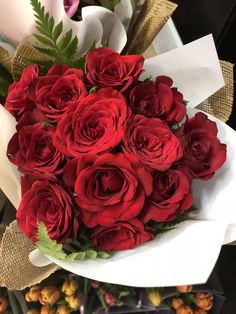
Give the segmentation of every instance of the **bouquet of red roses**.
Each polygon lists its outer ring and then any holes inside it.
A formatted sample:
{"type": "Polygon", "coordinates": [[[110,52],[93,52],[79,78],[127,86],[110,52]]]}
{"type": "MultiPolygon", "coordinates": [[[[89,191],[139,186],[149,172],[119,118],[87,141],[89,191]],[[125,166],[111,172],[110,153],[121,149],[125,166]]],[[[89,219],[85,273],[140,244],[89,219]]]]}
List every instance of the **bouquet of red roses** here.
{"type": "MultiPolygon", "coordinates": [[[[187,110],[183,94],[174,86],[178,86],[190,103],[198,104],[223,85],[213,44],[209,36],[201,40],[201,49],[194,43],[160,58],[144,63],[144,57],[137,55],[123,56],[109,48],[95,48],[94,44],[82,57],[78,57],[78,39],[71,30],[63,33],[63,22],[56,23],[37,0],[31,0],[35,12],[37,31],[33,48],[40,52],[40,60],[28,60],[29,66],[25,67],[20,79],[10,86],[4,107],[17,119],[16,132],[5,149],[15,123],[13,117],[0,108],[5,124],[9,125],[0,155],[6,166],[2,178],[12,176],[11,199],[17,209],[18,226],[36,245],[41,252],[49,256],[50,260],[66,269],[84,276],[102,281],[139,286],[161,286],[184,284],[186,280],[196,283],[203,282],[211,270],[229,223],[234,221],[234,216],[228,213],[224,222],[220,221],[219,208],[226,193],[221,193],[215,211],[207,210],[216,204],[208,203],[203,191],[210,191],[206,183],[226,161],[226,146],[217,138],[218,126],[221,138],[228,146],[229,157],[233,155],[233,149],[228,140],[236,136],[217,120],[212,121],[202,112],[187,110]],[[178,67],[183,60],[183,49],[188,56],[197,51],[205,54],[206,63],[211,70],[206,72],[201,62],[200,68],[205,75],[200,84],[186,84],[199,76],[199,64],[178,80],[172,62],[174,58],[178,67]],[[197,261],[201,270],[201,279],[188,275],[194,273],[188,268],[185,250],[193,242],[198,250],[200,241],[204,241],[204,250],[213,243],[213,239],[205,236],[209,229],[216,238],[207,266],[192,255],[190,265],[197,261]],[[8,158],[21,171],[21,186],[22,198],[13,196],[12,190],[19,187],[18,174],[5,158],[6,149],[8,158]],[[183,222],[178,232],[175,225],[192,217],[191,213],[196,209],[194,203],[200,208],[198,220],[183,222]],[[86,259],[109,258],[112,252],[124,250],[106,261],[80,261],[86,259]],[[172,266],[171,262],[177,253],[182,257],[172,266]],[[184,268],[185,279],[174,271],[184,268]],[[144,275],[139,278],[136,271],[144,267],[144,275]],[[201,97],[196,97],[196,85],[201,89],[201,97]],[[170,64],[169,68],[173,69],[169,78],[166,64],[170,64]],[[164,61],[165,71],[160,65],[165,58],[170,61],[164,61]],[[129,277],[123,271],[121,278],[119,270],[129,272],[129,277]],[[155,71],[149,68],[155,61],[155,71]],[[153,267],[158,268],[153,278],[153,267]],[[161,269],[166,270],[160,277],[161,269]],[[171,275],[171,266],[175,275],[171,275]]],[[[230,157],[223,169],[223,181],[232,187],[235,176],[228,177],[231,168],[230,157]]],[[[214,196],[218,191],[218,175],[210,182],[217,183],[214,196]]]]}
{"type": "Polygon", "coordinates": [[[14,163],[24,175],[22,179],[22,199],[17,214],[18,224],[25,234],[35,242],[40,250],[59,258],[87,258],[108,257],[103,251],[113,251],[129,249],[151,240],[157,235],[171,228],[175,223],[187,218],[187,213],[194,208],[191,187],[193,179],[209,180],[222,165],[226,158],[226,145],[220,143],[215,122],[210,121],[204,113],[199,113],[189,119],[186,113],[186,108],[183,96],[173,85],[172,79],[164,75],[140,81],[144,60],[140,55],[122,56],[108,48],[98,48],[87,52],[84,57],[85,63],[82,68],[72,68],[65,65],[53,65],[45,75],[40,74],[38,65],[27,66],[19,81],[10,86],[5,106],[17,119],[17,131],[9,143],[7,153],[10,161],[14,163]]]}

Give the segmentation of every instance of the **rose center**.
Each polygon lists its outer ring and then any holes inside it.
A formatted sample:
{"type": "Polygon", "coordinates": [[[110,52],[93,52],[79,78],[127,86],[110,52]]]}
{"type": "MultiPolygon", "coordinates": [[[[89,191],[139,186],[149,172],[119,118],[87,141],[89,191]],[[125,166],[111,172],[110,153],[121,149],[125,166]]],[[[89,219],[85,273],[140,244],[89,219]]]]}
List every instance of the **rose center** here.
{"type": "Polygon", "coordinates": [[[98,177],[100,189],[104,194],[113,194],[118,192],[122,189],[123,183],[123,179],[121,175],[114,170],[110,170],[108,171],[102,171],[99,175],[98,177]]]}
{"type": "Polygon", "coordinates": [[[154,180],[154,191],[152,197],[153,200],[157,202],[161,202],[161,201],[169,199],[171,197],[172,197],[176,190],[176,184],[177,186],[176,178],[171,175],[165,174],[160,174],[162,175],[157,175],[154,180]]]}

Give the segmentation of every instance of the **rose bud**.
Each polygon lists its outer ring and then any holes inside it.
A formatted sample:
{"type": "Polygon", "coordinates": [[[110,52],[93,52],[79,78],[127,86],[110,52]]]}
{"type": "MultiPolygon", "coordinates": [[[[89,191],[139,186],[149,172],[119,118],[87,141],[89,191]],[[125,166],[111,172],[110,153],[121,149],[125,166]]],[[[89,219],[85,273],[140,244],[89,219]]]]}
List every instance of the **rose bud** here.
{"type": "Polygon", "coordinates": [[[193,310],[187,305],[183,305],[181,306],[176,310],[176,314],[194,314],[193,310]]]}
{"type": "Polygon", "coordinates": [[[4,312],[3,313],[7,310],[8,306],[8,302],[6,298],[2,296],[1,298],[0,296],[0,312],[4,312]]]}
{"type": "Polygon", "coordinates": [[[161,297],[158,291],[152,291],[148,294],[148,298],[152,304],[156,307],[158,307],[160,305],[161,301],[161,297]]]}
{"type": "Polygon", "coordinates": [[[40,298],[39,300],[42,305],[54,305],[59,299],[61,295],[60,291],[54,286],[47,286],[42,289],[40,298]]]}
{"type": "Polygon", "coordinates": [[[171,305],[173,309],[177,310],[180,306],[184,305],[184,303],[183,299],[179,298],[173,298],[171,302],[171,305]]]}
{"type": "Polygon", "coordinates": [[[61,289],[64,294],[68,296],[73,295],[76,291],[78,288],[78,281],[75,279],[71,279],[73,278],[65,280],[63,284],[61,289]]]}
{"type": "Polygon", "coordinates": [[[56,312],[55,308],[49,305],[43,305],[41,309],[41,310],[40,314],[55,314],[56,312]]]}
{"type": "Polygon", "coordinates": [[[177,290],[181,293],[188,293],[192,291],[192,286],[190,285],[184,285],[180,286],[177,286],[177,290]]]}
{"type": "Polygon", "coordinates": [[[116,303],[115,297],[109,292],[105,291],[104,297],[105,303],[109,306],[115,305],[116,303]]]}
{"type": "Polygon", "coordinates": [[[39,301],[39,299],[41,295],[41,286],[37,285],[33,285],[35,286],[30,287],[29,291],[27,292],[25,296],[25,300],[28,302],[35,302],[39,301]]]}
{"type": "Polygon", "coordinates": [[[91,282],[91,287],[95,289],[101,288],[100,287],[101,285],[99,281],[93,280],[91,282]]]}
{"type": "Polygon", "coordinates": [[[198,309],[194,311],[194,314],[208,314],[208,312],[202,309],[198,309]]]}
{"type": "Polygon", "coordinates": [[[57,312],[55,313],[60,314],[69,314],[71,310],[70,309],[70,308],[65,305],[61,305],[57,308],[57,312]]]}
{"type": "Polygon", "coordinates": [[[211,309],[213,305],[213,295],[211,293],[205,292],[197,292],[195,296],[195,302],[196,304],[199,308],[204,310],[207,311],[211,309]]]}
{"type": "Polygon", "coordinates": [[[80,297],[77,295],[69,295],[71,296],[66,296],[65,299],[67,303],[68,303],[70,308],[73,310],[78,310],[78,309],[82,304],[80,297]]]}
{"type": "Polygon", "coordinates": [[[28,310],[26,314],[40,314],[40,311],[37,309],[32,309],[28,310]]]}

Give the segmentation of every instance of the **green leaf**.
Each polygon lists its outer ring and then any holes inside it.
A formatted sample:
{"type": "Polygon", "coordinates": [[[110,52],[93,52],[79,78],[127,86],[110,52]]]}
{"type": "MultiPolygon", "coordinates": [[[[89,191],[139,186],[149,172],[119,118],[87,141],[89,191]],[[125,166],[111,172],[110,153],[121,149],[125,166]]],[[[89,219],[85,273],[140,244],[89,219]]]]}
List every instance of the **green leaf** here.
{"type": "MultiPolygon", "coordinates": [[[[65,64],[70,65],[74,58],[77,51],[78,45],[78,40],[77,36],[72,38],[72,30],[67,31],[64,36],[61,36],[63,31],[63,23],[61,20],[56,26],[53,16],[50,17],[48,12],[46,13],[44,8],[39,0],[31,0],[31,4],[35,13],[36,22],[36,28],[39,34],[34,34],[34,36],[39,42],[46,47],[33,47],[46,56],[53,59],[54,63],[61,64],[65,64]]],[[[44,68],[48,68],[48,64],[44,64],[44,68]]]]}
{"type": "Polygon", "coordinates": [[[66,47],[68,47],[69,44],[72,38],[72,30],[69,30],[61,39],[58,44],[59,49],[63,51],[66,47]]]}
{"type": "Polygon", "coordinates": [[[0,96],[5,98],[6,97],[7,97],[9,85],[13,82],[12,76],[10,74],[5,68],[0,65],[0,96]]]}
{"type": "Polygon", "coordinates": [[[101,255],[101,252],[102,252],[102,256],[106,256],[105,258],[110,257],[109,253],[105,254],[106,252],[100,251],[96,252],[95,250],[90,249],[82,251],[77,252],[73,252],[73,246],[69,247],[70,251],[69,255],[66,253],[68,245],[69,244],[65,245],[65,248],[55,240],[50,239],[50,238],[47,232],[46,226],[42,222],[38,222],[38,240],[36,243],[37,248],[42,252],[46,254],[62,260],[70,261],[79,260],[91,259],[93,260],[97,258],[100,252],[101,255]]]}
{"type": "Polygon", "coordinates": [[[67,59],[69,59],[76,53],[78,45],[78,38],[76,35],[72,40],[67,47],[66,52],[65,50],[65,55],[67,59]]]}
{"type": "Polygon", "coordinates": [[[118,299],[120,299],[129,295],[130,293],[131,292],[127,290],[125,291],[120,291],[119,296],[118,294],[118,299]]]}
{"type": "Polygon", "coordinates": [[[111,257],[111,253],[110,253],[106,251],[98,251],[97,253],[97,257],[102,259],[106,259],[111,257]]]}
{"type": "Polygon", "coordinates": [[[106,305],[104,298],[103,293],[99,288],[97,291],[96,289],[96,293],[99,300],[103,308],[104,309],[108,309],[107,303],[106,305]]]}
{"type": "Polygon", "coordinates": [[[58,23],[54,30],[52,35],[54,40],[54,41],[58,41],[57,40],[61,34],[63,29],[63,25],[62,21],[59,23],[58,23]]]}
{"type": "Polygon", "coordinates": [[[53,128],[57,127],[53,124],[47,121],[43,121],[45,122],[42,122],[42,126],[45,127],[55,127],[53,128]]]}
{"type": "Polygon", "coordinates": [[[104,7],[108,9],[113,11],[115,7],[120,1],[121,0],[99,0],[100,4],[104,7]]]}
{"type": "Polygon", "coordinates": [[[51,46],[52,42],[52,40],[44,35],[34,34],[33,35],[37,40],[43,44],[50,46],[51,46]]]}
{"type": "Polygon", "coordinates": [[[88,250],[86,251],[85,252],[85,258],[88,259],[92,259],[92,260],[96,259],[98,254],[97,253],[96,251],[92,250],[88,250]]]}
{"type": "Polygon", "coordinates": [[[184,105],[187,106],[189,102],[190,101],[183,100],[184,105]]]}
{"type": "Polygon", "coordinates": [[[89,94],[92,94],[97,92],[97,87],[96,86],[92,87],[89,91],[89,94]]]}

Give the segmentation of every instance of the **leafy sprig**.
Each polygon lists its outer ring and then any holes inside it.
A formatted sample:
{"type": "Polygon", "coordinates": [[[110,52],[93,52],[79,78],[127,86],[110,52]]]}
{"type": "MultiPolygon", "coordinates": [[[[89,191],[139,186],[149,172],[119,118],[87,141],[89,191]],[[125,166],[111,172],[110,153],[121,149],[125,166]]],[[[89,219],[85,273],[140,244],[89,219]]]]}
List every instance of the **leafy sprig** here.
{"type": "Polygon", "coordinates": [[[31,0],[31,4],[35,13],[36,23],[36,28],[40,34],[33,34],[36,39],[43,45],[42,47],[34,46],[34,48],[51,59],[53,59],[54,63],[61,64],[66,64],[70,65],[71,59],[72,61],[77,51],[78,43],[78,37],[73,35],[71,30],[67,31],[62,37],[63,29],[63,25],[62,21],[55,25],[54,17],[50,17],[48,11],[46,14],[44,6],[42,6],[39,0],[31,0]]]}
{"type": "Polygon", "coordinates": [[[197,210],[197,209],[193,204],[191,207],[182,214],[180,215],[175,219],[171,221],[167,222],[156,222],[152,221],[147,225],[152,229],[152,233],[153,233],[156,235],[175,229],[175,226],[180,223],[191,219],[191,218],[190,214],[196,212],[197,210]]]}
{"type": "Polygon", "coordinates": [[[110,257],[110,253],[105,251],[96,251],[92,249],[88,249],[82,250],[78,252],[76,251],[68,253],[66,249],[64,248],[62,244],[58,244],[56,240],[51,240],[48,234],[47,229],[43,222],[39,222],[38,225],[38,240],[36,243],[37,248],[43,253],[52,256],[61,260],[71,261],[78,260],[82,260],[91,259],[93,260],[97,258],[105,259],[110,257]]]}

